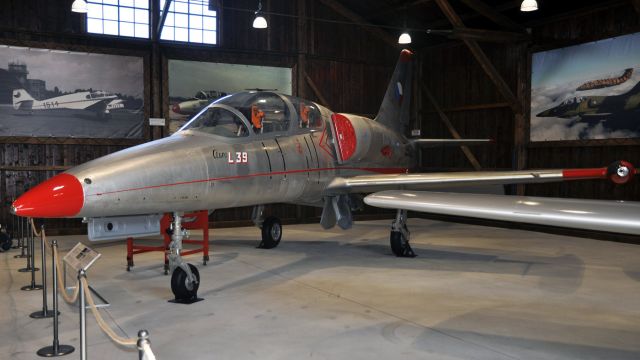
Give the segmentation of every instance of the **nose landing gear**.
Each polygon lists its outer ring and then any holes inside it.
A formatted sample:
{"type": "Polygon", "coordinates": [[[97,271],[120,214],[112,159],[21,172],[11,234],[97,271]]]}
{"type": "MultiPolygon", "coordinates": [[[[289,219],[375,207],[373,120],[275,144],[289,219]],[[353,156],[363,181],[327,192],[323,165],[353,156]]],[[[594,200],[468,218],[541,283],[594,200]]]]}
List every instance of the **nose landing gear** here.
{"type": "Polygon", "coordinates": [[[172,225],[173,230],[168,252],[169,268],[172,273],[171,282],[171,289],[176,299],[169,301],[177,303],[188,304],[203,300],[197,297],[197,292],[200,282],[200,276],[198,270],[194,265],[184,262],[181,256],[182,242],[184,235],[181,224],[182,218],[182,213],[174,213],[172,225]]]}

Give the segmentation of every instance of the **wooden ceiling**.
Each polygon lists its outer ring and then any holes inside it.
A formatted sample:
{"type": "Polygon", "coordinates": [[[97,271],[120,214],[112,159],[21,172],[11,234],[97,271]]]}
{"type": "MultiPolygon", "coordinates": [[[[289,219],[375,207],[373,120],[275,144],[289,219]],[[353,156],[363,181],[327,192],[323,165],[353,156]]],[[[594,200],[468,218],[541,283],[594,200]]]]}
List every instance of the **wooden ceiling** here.
{"type": "MultiPolygon", "coordinates": [[[[446,0],[465,26],[472,29],[506,32],[526,32],[526,28],[554,18],[595,10],[607,7],[633,3],[640,12],[640,0],[634,0],[537,0],[539,10],[532,12],[523,12],[519,11],[522,0],[446,0]]],[[[447,37],[440,35],[426,34],[426,29],[452,29],[453,25],[441,9],[436,0],[319,0],[329,6],[348,11],[354,15],[350,20],[378,26],[391,37],[396,39],[403,27],[411,30],[414,43],[414,47],[428,46],[448,41],[447,37]]]]}

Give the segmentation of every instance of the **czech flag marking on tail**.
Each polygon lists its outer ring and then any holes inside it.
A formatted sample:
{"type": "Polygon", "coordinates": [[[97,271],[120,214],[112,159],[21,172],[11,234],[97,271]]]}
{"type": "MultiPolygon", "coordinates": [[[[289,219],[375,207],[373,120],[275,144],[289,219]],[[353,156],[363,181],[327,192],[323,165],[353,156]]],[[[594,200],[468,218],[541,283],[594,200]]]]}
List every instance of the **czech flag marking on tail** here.
{"type": "Polygon", "coordinates": [[[395,96],[396,94],[396,99],[399,105],[401,105],[403,100],[403,88],[402,83],[398,81],[396,84],[396,89],[395,96]]]}

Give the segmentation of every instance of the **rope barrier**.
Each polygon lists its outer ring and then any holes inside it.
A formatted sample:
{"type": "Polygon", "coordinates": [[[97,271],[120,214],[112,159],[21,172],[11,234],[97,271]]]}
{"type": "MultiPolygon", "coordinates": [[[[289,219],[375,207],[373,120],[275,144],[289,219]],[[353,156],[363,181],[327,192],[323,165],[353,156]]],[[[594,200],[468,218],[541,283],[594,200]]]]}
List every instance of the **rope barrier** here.
{"type": "Polygon", "coordinates": [[[75,288],[72,294],[68,293],[64,285],[63,272],[57,247],[55,247],[47,240],[44,228],[39,232],[36,229],[33,218],[30,218],[31,229],[35,236],[42,237],[44,243],[53,251],[55,258],[55,264],[57,271],[57,275],[56,280],[61,291],[59,292],[67,303],[72,304],[77,301],[79,294],[80,286],[83,287],[87,302],[99,326],[111,340],[122,346],[137,346],[143,354],[143,359],[152,360],[156,359],[148,341],[140,342],[138,338],[127,338],[120,336],[109,326],[100,313],[96,306],[86,278],[82,276],[80,281],[77,281],[75,288]]]}
{"type": "Polygon", "coordinates": [[[35,236],[42,237],[44,242],[48,247],[48,248],[54,252],[55,261],[55,265],[57,270],[58,275],[56,279],[59,289],[61,289],[59,293],[61,294],[66,303],[72,304],[75,303],[78,297],[79,291],[79,287],[77,283],[74,290],[72,294],[69,294],[66,289],[64,283],[62,267],[60,263],[60,259],[57,247],[53,247],[51,243],[47,240],[46,235],[44,228],[39,232],[37,232],[33,218],[30,218],[31,229],[35,236]]]}
{"type": "Polygon", "coordinates": [[[36,237],[40,237],[42,235],[36,229],[33,218],[29,218],[30,223],[31,225],[32,231],[36,237]]]}
{"type": "Polygon", "coordinates": [[[120,336],[116,334],[113,330],[105,321],[102,317],[97,308],[94,301],[87,282],[86,278],[82,277],[81,280],[81,286],[83,286],[89,306],[101,329],[115,342],[121,345],[126,346],[136,346],[137,342],[137,338],[125,338],[120,336]]]}
{"type": "Polygon", "coordinates": [[[79,287],[77,281],[73,292],[70,296],[65,287],[63,278],[64,274],[61,268],[60,262],[60,258],[58,254],[58,250],[57,247],[53,247],[53,251],[55,254],[55,258],[56,262],[55,264],[57,271],[57,280],[59,289],[61,289],[59,292],[67,303],[71,304],[75,303],[78,297],[79,293],[79,287]]]}

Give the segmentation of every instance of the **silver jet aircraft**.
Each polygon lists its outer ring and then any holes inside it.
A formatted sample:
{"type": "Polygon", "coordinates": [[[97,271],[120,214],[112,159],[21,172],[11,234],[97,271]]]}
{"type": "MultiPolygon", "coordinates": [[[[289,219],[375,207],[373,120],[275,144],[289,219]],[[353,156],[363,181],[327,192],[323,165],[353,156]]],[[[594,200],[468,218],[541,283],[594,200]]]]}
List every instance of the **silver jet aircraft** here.
{"type": "Polygon", "coordinates": [[[403,49],[377,116],[373,119],[334,112],[313,102],[272,92],[262,91],[243,92],[224,97],[206,107],[174,135],[117,152],[73,168],[42,183],[19,197],[12,205],[12,212],[20,216],[39,218],[66,217],[84,218],[88,225],[89,239],[96,240],[142,236],[160,233],[159,221],[163,213],[173,213],[172,240],[168,249],[172,289],[177,300],[195,298],[199,283],[199,275],[195,266],[186,263],[180,256],[184,234],[181,226],[184,212],[255,205],[253,220],[262,232],[261,248],[275,248],[282,238],[281,221],[274,217],[263,217],[263,205],[273,203],[287,203],[322,207],[321,226],[328,229],[336,225],[347,230],[352,224],[352,211],[360,207],[363,201],[371,205],[396,209],[398,214],[391,224],[390,241],[392,252],[397,256],[413,256],[407,224],[407,209],[419,211],[635,234],[640,234],[639,203],[443,193],[424,190],[474,185],[532,183],[601,178],[623,183],[630,180],[637,171],[628,163],[620,160],[607,167],[591,169],[462,172],[450,173],[412,173],[418,148],[426,146],[482,144],[488,140],[409,139],[403,135],[409,118],[412,53],[403,49]]]}

